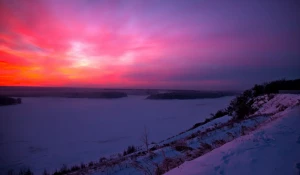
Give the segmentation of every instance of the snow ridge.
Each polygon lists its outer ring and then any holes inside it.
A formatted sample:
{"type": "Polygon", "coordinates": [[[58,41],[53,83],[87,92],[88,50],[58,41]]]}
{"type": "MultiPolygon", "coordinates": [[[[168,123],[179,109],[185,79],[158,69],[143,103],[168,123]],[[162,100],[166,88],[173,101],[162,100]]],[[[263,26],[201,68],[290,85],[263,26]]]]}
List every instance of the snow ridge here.
{"type": "MultiPolygon", "coordinates": [[[[300,107],[296,107],[284,112],[284,116],[277,120],[268,124],[249,134],[238,138],[209,153],[194,160],[185,162],[177,168],[175,168],[167,173],[167,175],[176,175],[183,174],[188,175],[203,174],[207,175],[220,174],[231,174],[233,175],[246,174],[253,175],[251,174],[261,175],[270,174],[274,175],[291,174],[300,174],[300,127],[298,126],[300,122],[300,107]]],[[[273,107],[276,102],[274,100],[273,107]]],[[[285,96],[285,99],[290,98],[285,96]]]]}

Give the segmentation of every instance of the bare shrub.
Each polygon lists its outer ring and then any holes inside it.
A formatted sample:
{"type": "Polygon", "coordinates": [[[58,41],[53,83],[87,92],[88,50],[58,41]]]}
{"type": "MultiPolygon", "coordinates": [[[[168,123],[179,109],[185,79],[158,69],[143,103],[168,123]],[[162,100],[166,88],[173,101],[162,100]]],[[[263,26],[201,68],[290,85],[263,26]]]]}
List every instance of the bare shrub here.
{"type": "Polygon", "coordinates": [[[94,165],[94,162],[92,161],[90,162],[89,162],[88,166],[91,167],[95,166],[94,165]]]}
{"type": "Polygon", "coordinates": [[[46,169],[43,171],[43,175],[50,175],[50,173],[48,173],[46,169]]]}
{"type": "Polygon", "coordinates": [[[215,114],[211,114],[213,119],[219,118],[224,116],[227,115],[228,115],[228,111],[226,110],[218,110],[215,114]]]}
{"type": "Polygon", "coordinates": [[[65,174],[70,172],[70,171],[67,166],[66,164],[62,164],[64,165],[61,167],[59,172],[57,173],[65,174]]]}
{"type": "Polygon", "coordinates": [[[278,108],[278,111],[282,112],[283,111],[289,107],[282,105],[278,108]]]}
{"type": "Polygon", "coordinates": [[[123,155],[123,156],[136,152],[137,149],[136,148],[133,144],[132,146],[128,146],[127,149],[128,150],[124,150],[123,155]]]}
{"type": "Polygon", "coordinates": [[[133,161],[130,163],[132,167],[133,167],[139,171],[143,172],[143,174],[148,175],[152,175],[152,171],[147,167],[143,166],[138,162],[137,161],[133,161]]]}
{"type": "Polygon", "coordinates": [[[19,175],[34,175],[30,168],[26,168],[28,169],[22,169],[19,171],[19,175]]]}
{"type": "Polygon", "coordinates": [[[99,163],[103,163],[107,161],[107,158],[106,157],[102,157],[99,159],[99,163]]]}
{"type": "Polygon", "coordinates": [[[83,163],[81,163],[80,167],[81,169],[85,169],[86,167],[87,166],[83,163]]]}
{"type": "Polygon", "coordinates": [[[206,143],[202,143],[201,142],[200,147],[203,151],[208,151],[212,150],[212,146],[210,144],[206,143]]]}
{"type": "Polygon", "coordinates": [[[242,136],[246,134],[247,128],[246,126],[241,126],[241,134],[242,136]]]}
{"type": "Polygon", "coordinates": [[[155,174],[158,175],[160,175],[178,166],[184,162],[181,158],[168,158],[168,157],[164,159],[161,165],[159,165],[159,167],[155,170],[155,174]]]}
{"type": "Polygon", "coordinates": [[[221,139],[219,140],[214,140],[212,143],[212,145],[216,146],[214,147],[219,147],[225,144],[227,142],[225,140],[221,139]]]}
{"type": "Polygon", "coordinates": [[[154,151],[158,149],[160,147],[158,145],[154,145],[156,146],[151,147],[149,151],[154,151]]]}
{"type": "Polygon", "coordinates": [[[186,150],[185,155],[186,160],[192,160],[193,158],[193,153],[191,151],[187,151],[186,150]]]}
{"type": "Polygon", "coordinates": [[[73,172],[80,170],[80,167],[77,165],[75,165],[71,167],[70,171],[73,172]]]}
{"type": "Polygon", "coordinates": [[[158,155],[155,153],[150,151],[149,154],[148,154],[150,159],[152,159],[156,157],[158,155]]]}

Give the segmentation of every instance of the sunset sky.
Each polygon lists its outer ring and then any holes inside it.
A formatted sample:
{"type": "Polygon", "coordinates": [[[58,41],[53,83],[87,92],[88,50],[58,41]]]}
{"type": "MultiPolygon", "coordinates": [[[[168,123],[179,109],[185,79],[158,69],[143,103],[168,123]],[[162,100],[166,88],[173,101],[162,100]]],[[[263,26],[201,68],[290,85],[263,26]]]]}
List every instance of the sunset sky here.
{"type": "Polygon", "coordinates": [[[0,85],[13,86],[56,86],[79,87],[136,88],[221,89],[241,89],[250,87],[254,84],[281,78],[291,79],[300,77],[300,0],[162,0],[158,1],[154,0],[55,0],[0,0],[0,85]]]}

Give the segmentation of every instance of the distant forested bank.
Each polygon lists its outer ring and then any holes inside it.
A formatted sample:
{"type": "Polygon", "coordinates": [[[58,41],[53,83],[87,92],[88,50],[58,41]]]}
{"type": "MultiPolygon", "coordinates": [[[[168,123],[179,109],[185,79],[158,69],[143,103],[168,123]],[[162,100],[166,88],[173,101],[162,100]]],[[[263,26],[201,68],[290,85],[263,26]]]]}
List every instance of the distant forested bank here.
{"type": "MultiPolygon", "coordinates": [[[[287,80],[284,79],[265,83],[260,85],[256,85],[250,90],[246,91],[247,95],[248,94],[253,92],[253,96],[257,96],[265,94],[278,93],[299,93],[300,91],[300,79],[291,80],[287,80]]],[[[147,97],[147,99],[165,100],[176,99],[182,100],[187,99],[193,99],[212,98],[217,98],[225,96],[229,96],[238,95],[237,93],[233,92],[213,92],[207,91],[209,92],[197,91],[174,91],[172,92],[160,93],[152,94],[147,97]]]]}
{"type": "Polygon", "coordinates": [[[176,92],[170,92],[154,94],[148,96],[147,99],[160,100],[171,100],[175,99],[180,100],[195,99],[214,98],[218,98],[226,96],[232,96],[237,94],[233,92],[210,92],[192,91],[178,91],[176,92]]]}
{"type": "Polygon", "coordinates": [[[207,91],[185,90],[177,90],[155,89],[118,89],[84,88],[76,88],[54,87],[0,87],[0,95],[11,97],[53,97],[76,98],[98,98],[111,99],[128,97],[130,95],[135,95],[146,96],[146,99],[190,99],[213,98],[217,98],[225,96],[229,96],[236,95],[238,92],[217,92],[207,91]]]}
{"type": "Polygon", "coordinates": [[[21,104],[22,102],[21,98],[15,98],[4,96],[0,96],[0,106],[10,105],[21,104]]]}

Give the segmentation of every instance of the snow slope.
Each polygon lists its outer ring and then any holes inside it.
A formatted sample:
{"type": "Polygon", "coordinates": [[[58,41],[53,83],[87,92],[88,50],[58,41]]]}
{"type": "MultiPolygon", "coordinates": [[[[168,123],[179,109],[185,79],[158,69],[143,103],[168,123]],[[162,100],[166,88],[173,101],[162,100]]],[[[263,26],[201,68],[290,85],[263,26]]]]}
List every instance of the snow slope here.
{"type": "Polygon", "coordinates": [[[273,99],[268,100],[268,95],[261,96],[256,98],[256,102],[252,106],[258,108],[258,112],[257,110],[254,115],[267,114],[274,114],[281,111],[286,109],[288,107],[292,107],[296,105],[300,100],[300,96],[296,94],[276,94],[273,99]]]}
{"type": "MultiPolygon", "coordinates": [[[[287,174],[285,175],[300,174],[300,107],[296,107],[285,111],[282,117],[264,126],[248,135],[242,136],[198,158],[191,161],[188,161],[165,174],[168,175],[203,175],[201,174],[210,175],[215,175],[219,174],[223,175],[227,174],[234,175],[246,174],[264,175],[268,174],[277,175],[287,174]]],[[[283,104],[290,105],[292,104],[291,100],[283,101],[291,96],[288,95],[279,95],[271,101],[269,101],[269,108],[262,108],[261,111],[273,111],[270,109],[272,102],[280,100],[283,104]]]]}

